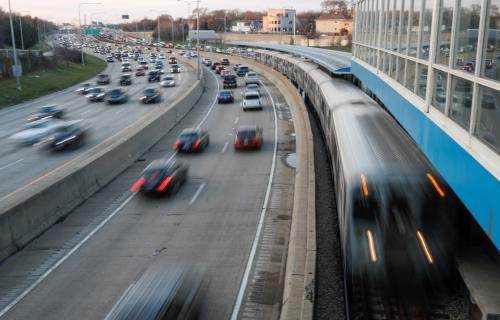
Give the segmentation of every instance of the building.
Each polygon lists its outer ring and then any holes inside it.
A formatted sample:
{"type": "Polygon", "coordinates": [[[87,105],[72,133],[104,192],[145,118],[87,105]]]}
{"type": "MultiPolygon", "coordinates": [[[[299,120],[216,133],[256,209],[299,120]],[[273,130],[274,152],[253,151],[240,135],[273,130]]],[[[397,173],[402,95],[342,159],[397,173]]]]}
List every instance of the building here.
{"type": "Polygon", "coordinates": [[[500,60],[500,0],[460,1],[426,0],[359,0],[354,5],[355,10],[352,73],[372,95],[377,97],[402,126],[412,137],[467,207],[483,230],[489,235],[496,246],[500,248],[500,60]]]}
{"type": "Polygon", "coordinates": [[[231,32],[236,32],[241,33],[250,32],[251,30],[251,26],[249,23],[242,21],[237,21],[231,28],[231,32]]]}
{"type": "Polygon", "coordinates": [[[331,34],[352,34],[353,19],[347,16],[340,14],[335,13],[333,14],[324,14],[315,19],[316,29],[316,33],[331,34]]]}
{"type": "Polygon", "coordinates": [[[296,11],[293,9],[284,9],[268,9],[266,16],[263,16],[263,24],[262,31],[269,33],[292,33],[294,30],[294,26],[296,11]]]}

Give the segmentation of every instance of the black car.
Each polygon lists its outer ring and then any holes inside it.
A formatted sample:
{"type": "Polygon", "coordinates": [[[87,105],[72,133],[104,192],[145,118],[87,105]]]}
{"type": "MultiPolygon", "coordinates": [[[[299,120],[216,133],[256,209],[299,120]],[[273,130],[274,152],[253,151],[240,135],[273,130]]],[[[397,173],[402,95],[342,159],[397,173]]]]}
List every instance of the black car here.
{"type": "Polygon", "coordinates": [[[114,89],[110,89],[106,95],[106,100],[108,104],[119,104],[124,103],[128,101],[128,95],[126,91],[122,89],[118,88],[114,89]]]}
{"type": "Polygon", "coordinates": [[[114,61],[113,57],[107,57],[106,61],[109,63],[113,63],[114,61]]]}
{"type": "Polygon", "coordinates": [[[148,82],[159,82],[161,79],[161,75],[159,71],[153,70],[148,73],[148,82]]]}
{"type": "Polygon", "coordinates": [[[219,104],[228,103],[234,103],[234,96],[231,90],[223,90],[219,92],[218,97],[217,99],[219,104]]]}
{"type": "Polygon", "coordinates": [[[57,127],[54,133],[48,140],[48,147],[55,151],[61,151],[70,148],[77,148],[83,145],[85,141],[88,129],[88,126],[84,124],[81,120],[75,120],[73,121],[69,121],[62,124],[57,127]]]}
{"type": "Polygon", "coordinates": [[[173,64],[170,68],[170,72],[173,73],[180,73],[180,69],[179,65],[174,64],[174,66],[173,64]]]}
{"type": "Polygon", "coordinates": [[[126,85],[131,85],[132,83],[132,76],[129,74],[124,74],[120,76],[119,85],[123,86],[126,85]]]}
{"type": "Polygon", "coordinates": [[[103,85],[110,84],[111,80],[110,76],[107,74],[101,74],[97,76],[97,84],[99,85],[103,85]]]}
{"type": "Polygon", "coordinates": [[[91,88],[86,96],[87,99],[91,102],[99,102],[103,101],[106,95],[106,93],[104,89],[100,87],[94,87],[96,88],[91,88]]]}
{"type": "Polygon", "coordinates": [[[237,88],[237,79],[236,75],[232,74],[228,75],[225,75],[223,78],[223,87],[224,89],[231,88],[237,88]]]}
{"type": "Polygon", "coordinates": [[[174,145],[174,150],[181,152],[197,152],[205,150],[209,143],[209,136],[208,132],[199,129],[193,128],[187,128],[182,131],[174,145]]]}
{"type": "Polygon", "coordinates": [[[57,106],[53,105],[49,105],[47,106],[43,106],[39,108],[38,112],[29,116],[27,120],[30,121],[34,121],[46,118],[57,118],[59,119],[63,117],[64,113],[63,109],[57,107],[57,106]]]}
{"type": "Polygon", "coordinates": [[[143,103],[147,104],[148,103],[153,103],[160,102],[161,100],[161,94],[159,90],[155,88],[148,88],[143,91],[143,96],[140,97],[140,99],[143,103]]]}
{"type": "Polygon", "coordinates": [[[218,67],[217,66],[221,65],[221,63],[219,62],[213,62],[211,66],[211,69],[214,70],[218,67]]]}
{"type": "Polygon", "coordinates": [[[146,193],[175,194],[186,180],[188,170],[188,166],[186,162],[175,159],[170,160],[160,159],[152,162],[143,172],[140,178],[132,187],[130,191],[135,192],[139,191],[146,193]]]}

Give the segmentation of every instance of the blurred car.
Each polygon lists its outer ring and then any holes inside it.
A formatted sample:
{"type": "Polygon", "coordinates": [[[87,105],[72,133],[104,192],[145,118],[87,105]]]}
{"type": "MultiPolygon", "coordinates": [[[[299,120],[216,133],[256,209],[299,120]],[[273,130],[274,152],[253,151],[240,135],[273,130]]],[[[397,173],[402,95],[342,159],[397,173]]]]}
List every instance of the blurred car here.
{"type": "Polygon", "coordinates": [[[263,136],[262,132],[263,132],[262,128],[255,125],[248,125],[244,126],[239,126],[236,130],[234,142],[234,147],[236,150],[253,149],[260,149],[263,143],[263,136]]]}
{"type": "Polygon", "coordinates": [[[50,136],[46,140],[46,146],[55,151],[61,151],[70,148],[77,148],[82,146],[85,142],[87,133],[89,126],[85,124],[82,120],[75,120],[71,121],[67,121],[57,126],[50,136]]]}
{"type": "Polygon", "coordinates": [[[211,66],[212,71],[213,70],[217,70],[216,69],[220,64],[221,66],[220,62],[216,62],[218,61],[214,62],[213,62],[211,66]]]}
{"type": "Polygon", "coordinates": [[[220,76],[222,77],[220,78],[224,78],[224,77],[232,74],[233,73],[229,70],[225,68],[226,69],[221,70],[220,76]]]}
{"type": "Polygon", "coordinates": [[[31,145],[39,142],[54,132],[54,131],[60,123],[62,121],[49,118],[46,118],[27,123],[23,126],[23,130],[16,133],[8,138],[13,142],[24,145],[31,145]]]}
{"type": "Polygon", "coordinates": [[[149,69],[148,63],[145,61],[141,61],[139,64],[141,68],[145,69],[145,70],[149,69]]]}
{"type": "Polygon", "coordinates": [[[216,75],[217,74],[221,74],[222,71],[226,69],[225,68],[223,65],[218,65],[215,70],[216,75]]]}
{"type": "Polygon", "coordinates": [[[27,121],[32,121],[39,120],[45,118],[62,118],[64,114],[64,109],[60,108],[55,105],[49,105],[45,106],[39,107],[38,111],[27,118],[27,121]]]}
{"type": "Polygon", "coordinates": [[[107,92],[106,97],[106,102],[109,104],[119,104],[126,103],[128,100],[128,94],[126,90],[119,88],[115,88],[117,89],[112,89],[107,92]]]}
{"type": "Polygon", "coordinates": [[[248,91],[244,93],[243,97],[242,108],[243,106],[243,111],[247,111],[249,109],[263,109],[263,107],[260,98],[260,94],[256,91],[248,91]]]}
{"type": "Polygon", "coordinates": [[[99,102],[103,101],[106,95],[106,93],[104,89],[100,87],[94,87],[89,90],[87,95],[86,96],[87,99],[91,102],[99,102]]]}
{"type": "Polygon", "coordinates": [[[239,66],[241,66],[241,64],[239,63],[235,63],[233,67],[233,71],[237,71],[239,66]]]}
{"type": "Polygon", "coordinates": [[[103,85],[110,84],[111,80],[110,76],[107,74],[99,74],[97,77],[97,84],[99,85],[103,85]]]}
{"type": "Polygon", "coordinates": [[[123,64],[122,62],[121,71],[124,72],[132,72],[132,67],[130,63],[128,62],[124,62],[123,64]]]}
{"type": "Polygon", "coordinates": [[[120,76],[119,83],[120,86],[131,85],[132,85],[132,76],[129,74],[124,74],[120,76]]]}
{"type": "Polygon", "coordinates": [[[86,82],[88,83],[83,83],[79,88],[74,91],[81,94],[86,94],[90,88],[91,90],[92,86],[93,88],[92,83],[86,82]]]}
{"type": "Polygon", "coordinates": [[[170,67],[170,72],[173,73],[180,73],[180,69],[179,65],[175,64],[170,67]]]}
{"type": "Polygon", "coordinates": [[[161,53],[158,55],[158,59],[162,60],[166,59],[166,58],[165,54],[161,53]]]}
{"type": "Polygon", "coordinates": [[[148,73],[148,82],[157,82],[161,81],[160,72],[153,70],[148,73]]]}
{"type": "Polygon", "coordinates": [[[114,61],[113,57],[107,57],[106,61],[109,63],[113,63],[114,61]]]}
{"type": "Polygon", "coordinates": [[[202,61],[203,64],[208,67],[209,66],[211,66],[212,62],[211,60],[207,58],[203,58],[202,61]]]}
{"type": "Polygon", "coordinates": [[[234,103],[234,96],[232,91],[230,90],[223,90],[219,92],[217,100],[218,102],[218,104],[230,103],[234,103]]]}
{"type": "Polygon", "coordinates": [[[245,76],[245,85],[247,85],[253,83],[260,84],[259,77],[258,79],[257,73],[253,72],[247,72],[245,76]]]}
{"type": "Polygon", "coordinates": [[[260,89],[260,88],[259,84],[255,83],[251,83],[251,84],[246,85],[245,90],[246,91],[242,93],[243,96],[246,92],[255,91],[259,93],[259,95],[261,94],[260,89]]]}
{"type": "Polygon", "coordinates": [[[209,136],[208,132],[199,129],[193,128],[187,128],[182,131],[174,145],[173,149],[179,152],[197,152],[205,150],[209,143],[209,136]]]}
{"type": "Polygon", "coordinates": [[[169,64],[177,64],[177,59],[174,57],[170,57],[168,61],[169,64]]]}
{"type": "Polygon", "coordinates": [[[162,65],[155,65],[154,69],[160,73],[160,74],[164,74],[165,73],[163,69],[162,65]]]}
{"type": "Polygon", "coordinates": [[[247,66],[243,66],[241,65],[237,68],[236,72],[237,70],[237,75],[240,76],[244,76],[250,71],[248,67],[247,66]]]}
{"type": "Polygon", "coordinates": [[[146,74],[145,70],[142,68],[138,68],[136,71],[135,75],[138,77],[141,76],[145,76],[146,74]]]}
{"type": "Polygon", "coordinates": [[[158,160],[154,160],[143,172],[140,178],[132,187],[130,191],[133,192],[156,193],[160,193],[175,194],[186,180],[188,170],[188,166],[186,162],[175,159],[169,161],[164,159],[160,159],[158,160]]]}
{"type": "Polygon", "coordinates": [[[229,74],[224,75],[223,78],[223,87],[224,89],[231,88],[237,88],[237,77],[229,71],[229,74]]]}
{"type": "Polygon", "coordinates": [[[161,86],[164,87],[174,87],[176,84],[174,77],[170,75],[168,75],[164,77],[160,83],[161,86]]]}
{"type": "Polygon", "coordinates": [[[159,90],[155,88],[148,88],[143,91],[143,95],[139,98],[141,102],[146,103],[144,104],[160,102],[161,100],[161,94],[159,90]]]}
{"type": "Polygon", "coordinates": [[[228,58],[221,58],[221,60],[220,60],[222,65],[230,65],[230,62],[228,58]]]}

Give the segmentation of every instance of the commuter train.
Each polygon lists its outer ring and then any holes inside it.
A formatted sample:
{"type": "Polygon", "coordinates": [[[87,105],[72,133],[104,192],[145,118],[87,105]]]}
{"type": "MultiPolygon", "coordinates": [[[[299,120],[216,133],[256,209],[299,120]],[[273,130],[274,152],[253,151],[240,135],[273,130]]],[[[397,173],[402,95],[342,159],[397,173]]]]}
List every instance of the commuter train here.
{"type": "Polygon", "coordinates": [[[297,87],[317,118],[328,150],[333,175],[342,249],[346,290],[360,277],[383,286],[406,285],[425,282],[435,284],[437,278],[443,284],[452,282],[459,221],[458,213],[465,209],[454,193],[430,163],[415,143],[390,114],[359,88],[344,79],[333,78],[310,60],[288,54],[265,50],[255,50],[255,60],[269,66],[283,74],[297,87]]]}

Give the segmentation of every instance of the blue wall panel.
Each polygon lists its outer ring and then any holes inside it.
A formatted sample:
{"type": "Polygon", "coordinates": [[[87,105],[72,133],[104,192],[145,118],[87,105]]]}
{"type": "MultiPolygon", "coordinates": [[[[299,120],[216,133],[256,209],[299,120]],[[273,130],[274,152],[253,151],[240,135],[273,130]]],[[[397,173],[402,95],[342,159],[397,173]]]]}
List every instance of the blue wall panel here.
{"type": "Polygon", "coordinates": [[[447,134],[416,107],[409,102],[399,93],[375,74],[353,60],[351,69],[354,75],[381,100],[392,114],[412,137],[421,149],[463,202],[484,230],[487,232],[490,224],[490,209],[493,213],[492,239],[497,248],[500,249],[500,182],[447,134]]]}

